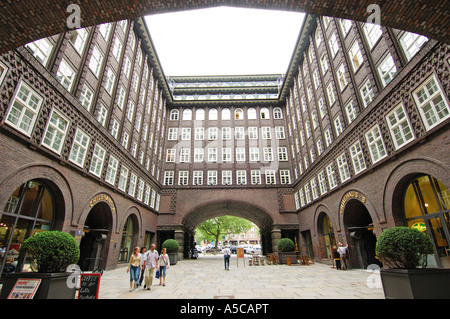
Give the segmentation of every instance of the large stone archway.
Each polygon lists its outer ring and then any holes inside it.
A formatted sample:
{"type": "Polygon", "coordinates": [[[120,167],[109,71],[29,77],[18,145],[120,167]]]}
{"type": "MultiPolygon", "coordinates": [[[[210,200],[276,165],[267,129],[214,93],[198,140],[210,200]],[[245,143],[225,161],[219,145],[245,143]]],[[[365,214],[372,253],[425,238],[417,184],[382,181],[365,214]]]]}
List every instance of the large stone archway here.
{"type": "Polygon", "coordinates": [[[333,0],[309,0],[269,1],[206,0],[198,1],[169,0],[161,1],[142,0],[76,1],[67,0],[63,1],[32,2],[10,1],[3,3],[0,18],[3,23],[0,27],[0,52],[5,52],[16,48],[34,40],[68,31],[67,21],[70,16],[77,12],[67,6],[74,4],[78,5],[81,19],[81,27],[86,27],[102,23],[136,18],[153,13],[161,13],[221,6],[227,6],[307,12],[311,14],[324,15],[360,21],[366,21],[374,13],[369,6],[378,5],[382,25],[389,27],[405,30],[421,34],[445,43],[450,43],[450,25],[448,1],[411,0],[407,1],[355,0],[346,0],[337,2],[333,0]]]}

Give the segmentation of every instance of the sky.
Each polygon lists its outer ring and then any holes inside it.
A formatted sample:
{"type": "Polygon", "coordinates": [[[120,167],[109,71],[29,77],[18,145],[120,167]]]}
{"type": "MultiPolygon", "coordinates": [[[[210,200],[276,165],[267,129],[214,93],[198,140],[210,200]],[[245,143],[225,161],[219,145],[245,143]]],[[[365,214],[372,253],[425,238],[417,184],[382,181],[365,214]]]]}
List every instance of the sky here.
{"type": "Polygon", "coordinates": [[[164,72],[165,76],[238,75],[275,74],[285,74],[292,56],[304,17],[303,13],[254,9],[244,9],[228,7],[212,8],[195,10],[153,15],[145,17],[146,23],[164,72]]]}

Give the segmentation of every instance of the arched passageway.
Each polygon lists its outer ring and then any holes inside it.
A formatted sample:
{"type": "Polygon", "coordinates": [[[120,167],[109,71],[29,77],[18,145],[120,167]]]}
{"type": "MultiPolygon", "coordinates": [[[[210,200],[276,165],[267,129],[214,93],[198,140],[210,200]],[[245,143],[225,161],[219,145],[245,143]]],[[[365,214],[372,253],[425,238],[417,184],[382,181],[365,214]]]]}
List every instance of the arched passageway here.
{"type": "Polygon", "coordinates": [[[77,2],[77,9],[68,6],[74,3],[67,0],[61,3],[49,2],[24,2],[10,1],[3,3],[0,18],[3,23],[0,27],[0,52],[5,52],[16,48],[34,40],[65,32],[70,30],[67,21],[73,21],[72,14],[78,14],[81,19],[81,28],[103,23],[137,18],[148,14],[197,9],[219,6],[227,6],[307,12],[311,14],[330,16],[358,21],[366,21],[379,11],[382,25],[421,34],[445,43],[450,43],[450,25],[448,1],[412,0],[392,3],[392,1],[354,0],[347,0],[338,2],[331,0],[305,0],[275,1],[266,2],[226,0],[208,0],[192,2],[177,0],[156,1],[144,0],[116,0],[102,1],[86,0],[77,2]],[[370,4],[379,6],[376,11],[371,10],[370,4]]]}

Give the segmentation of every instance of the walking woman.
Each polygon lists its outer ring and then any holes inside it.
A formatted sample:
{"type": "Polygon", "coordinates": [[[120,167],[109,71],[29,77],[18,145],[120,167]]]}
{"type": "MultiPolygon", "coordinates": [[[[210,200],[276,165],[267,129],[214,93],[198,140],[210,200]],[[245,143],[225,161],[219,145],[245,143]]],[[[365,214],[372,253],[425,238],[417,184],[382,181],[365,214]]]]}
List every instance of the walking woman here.
{"type": "Polygon", "coordinates": [[[166,270],[170,267],[170,261],[168,256],[166,253],[166,248],[162,248],[161,255],[160,253],[159,259],[160,281],[160,285],[162,284],[164,287],[165,285],[166,270]]]}
{"type": "Polygon", "coordinates": [[[145,271],[144,264],[144,260],[145,256],[146,248],[147,247],[143,246],[140,251],[141,257],[141,266],[139,282],[137,286],[141,286],[144,278],[145,271]]]}
{"type": "Polygon", "coordinates": [[[137,284],[139,279],[139,276],[141,268],[141,255],[139,252],[139,247],[135,247],[134,251],[130,258],[129,265],[129,267],[127,267],[127,273],[130,272],[130,292],[133,291],[137,284]]]}

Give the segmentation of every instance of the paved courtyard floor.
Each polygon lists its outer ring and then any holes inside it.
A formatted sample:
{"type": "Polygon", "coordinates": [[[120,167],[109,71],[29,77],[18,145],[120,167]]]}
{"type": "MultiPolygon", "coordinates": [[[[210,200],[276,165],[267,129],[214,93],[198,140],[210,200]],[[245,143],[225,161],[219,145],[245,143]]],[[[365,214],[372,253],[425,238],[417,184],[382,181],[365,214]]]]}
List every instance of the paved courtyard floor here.
{"type": "Polygon", "coordinates": [[[298,299],[384,299],[384,294],[381,286],[379,273],[360,269],[352,269],[345,271],[333,269],[330,265],[316,263],[309,265],[266,265],[255,266],[243,265],[242,258],[237,265],[236,255],[231,256],[229,272],[224,270],[223,255],[201,255],[198,259],[182,260],[167,270],[166,286],[159,286],[159,279],[154,278],[152,290],[145,290],[141,287],[129,292],[129,273],[126,272],[126,268],[120,268],[104,272],[100,282],[99,299],[243,299],[273,299],[278,298],[287,299],[291,298],[298,299]]]}

